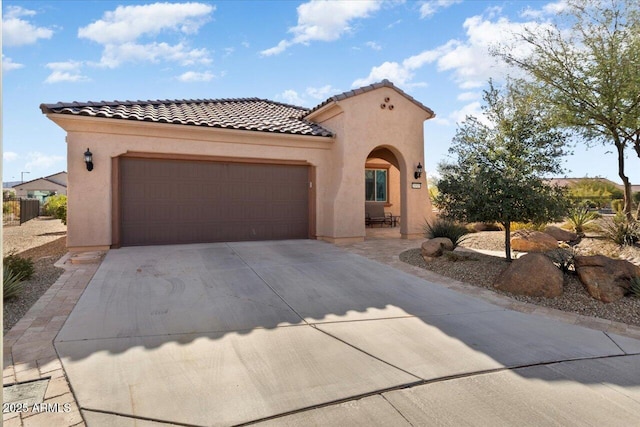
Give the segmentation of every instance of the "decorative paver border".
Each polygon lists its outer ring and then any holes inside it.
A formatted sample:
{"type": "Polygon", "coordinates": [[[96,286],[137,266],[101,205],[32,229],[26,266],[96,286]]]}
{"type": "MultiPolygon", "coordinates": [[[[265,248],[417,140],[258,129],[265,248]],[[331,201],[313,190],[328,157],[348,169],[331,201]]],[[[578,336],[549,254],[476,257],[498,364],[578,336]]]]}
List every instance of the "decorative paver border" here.
{"type": "Polygon", "coordinates": [[[25,315],[3,338],[3,385],[19,383],[41,379],[50,379],[44,398],[44,405],[40,408],[13,407],[18,411],[3,413],[3,427],[26,426],[85,426],[84,422],[69,383],[55,349],[53,342],[81,295],[100,265],[100,258],[93,264],[76,264],[71,262],[71,254],[67,254],[56,263],[57,267],[64,268],[65,272],[57,280],[30,309],[25,315]]]}

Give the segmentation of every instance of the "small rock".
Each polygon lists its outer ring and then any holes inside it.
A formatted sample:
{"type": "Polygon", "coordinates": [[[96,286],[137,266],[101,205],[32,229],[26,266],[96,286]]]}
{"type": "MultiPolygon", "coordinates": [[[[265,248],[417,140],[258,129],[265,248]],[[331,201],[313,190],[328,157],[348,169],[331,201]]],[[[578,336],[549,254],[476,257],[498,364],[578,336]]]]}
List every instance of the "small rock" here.
{"type": "Polygon", "coordinates": [[[512,250],[523,252],[544,252],[558,248],[558,241],[553,237],[545,233],[529,230],[520,230],[511,234],[510,241],[512,250]]]}
{"type": "Polygon", "coordinates": [[[442,255],[444,251],[452,251],[454,248],[453,242],[447,238],[440,237],[427,240],[421,246],[421,253],[423,257],[427,262],[432,258],[438,257],[442,255]]]}
{"type": "Polygon", "coordinates": [[[607,303],[616,301],[623,297],[630,287],[632,278],[640,276],[640,268],[627,261],[619,259],[614,259],[601,255],[593,256],[575,256],[575,267],[579,278],[589,294],[593,297],[603,302],[607,303]]]}
{"type": "Polygon", "coordinates": [[[564,277],[562,273],[553,263],[549,258],[542,254],[536,253],[529,253],[511,262],[513,263],[499,276],[494,283],[494,288],[515,294],[537,297],[553,298],[562,295],[564,277]]]}
{"type": "Polygon", "coordinates": [[[569,242],[578,240],[578,234],[553,226],[546,226],[544,233],[550,235],[558,241],[569,242]]]}

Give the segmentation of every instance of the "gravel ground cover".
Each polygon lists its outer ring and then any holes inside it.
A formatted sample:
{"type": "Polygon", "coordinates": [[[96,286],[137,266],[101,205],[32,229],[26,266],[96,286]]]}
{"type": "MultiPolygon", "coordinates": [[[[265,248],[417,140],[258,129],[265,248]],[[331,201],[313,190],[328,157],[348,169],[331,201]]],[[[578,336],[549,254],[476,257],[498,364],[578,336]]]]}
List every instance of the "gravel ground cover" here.
{"type": "Polygon", "coordinates": [[[66,226],[59,220],[39,217],[20,226],[7,227],[3,229],[3,248],[4,256],[14,249],[19,256],[26,258],[30,258],[34,261],[35,273],[28,281],[24,281],[24,287],[22,293],[17,297],[3,301],[3,333],[9,331],[26,313],[37,300],[42,296],[65,270],[53,266],[66,252],[66,226]]]}
{"type": "MultiPolygon", "coordinates": [[[[640,298],[628,296],[616,302],[605,304],[593,298],[588,294],[575,274],[564,274],[564,292],[562,296],[551,299],[513,295],[493,288],[493,282],[509,265],[503,258],[476,253],[472,254],[454,252],[454,255],[443,256],[426,263],[422,257],[419,249],[411,249],[400,254],[400,260],[408,263],[463,282],[488,289],[507,296],[516,300],[569,312],[640,326],[640,298]]],[[[604,241],[596,236],[584,238],[576,247],[576,252],[586,255],[601,253],[608,255],[616,252],[631,260],[640,260],[640,248],[619,248],[614,244],[604,241]]],[[[500,251],[504,251],[504,232],[479,232],[471,235],[460,245],[467,248],[500,251]]]]}
{"type": "Polygon", "coordinates": [[[48,243],[66,235],[67,226],[62,224],[61,220],[50,217],[41,216],[33,219],[19,226],[11,226],[3,227],[3,257],[13,250],[17,253],[48,243]]]}

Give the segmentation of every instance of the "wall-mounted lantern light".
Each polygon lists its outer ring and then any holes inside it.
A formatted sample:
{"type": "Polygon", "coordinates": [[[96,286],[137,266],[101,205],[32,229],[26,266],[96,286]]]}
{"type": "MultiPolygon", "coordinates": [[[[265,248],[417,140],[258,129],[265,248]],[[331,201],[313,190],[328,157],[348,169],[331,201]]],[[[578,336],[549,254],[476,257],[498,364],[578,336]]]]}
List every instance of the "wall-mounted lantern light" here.
{"type": "Polygon", "coordinates": [[[84,154],[84,158],[86,165],[88,171],[92,171],[93,169],[92,154],[89,149],[88,147],[87,150],[84,154]]]}
{"type": "Polygon", "coordinates": [[[421,176],[423,169],[423,167],[420,162],[419,162],[414,173],[414,177],[415,179],[419,179],[421,176]]]}

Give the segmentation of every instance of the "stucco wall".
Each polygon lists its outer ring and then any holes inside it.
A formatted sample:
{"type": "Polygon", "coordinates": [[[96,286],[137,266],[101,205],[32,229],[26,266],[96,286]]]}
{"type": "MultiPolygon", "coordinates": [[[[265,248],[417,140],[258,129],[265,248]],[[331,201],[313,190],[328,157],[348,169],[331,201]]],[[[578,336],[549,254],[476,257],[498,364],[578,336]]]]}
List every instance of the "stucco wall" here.
{"type": "Polygon", "coordinates": [[[418,162],[424,164],[423,123],[430,114],[390,87],[383,87],[329,104],[314,113],[312,119],[335,133],[337,138],[301,136],[122,120],[50,114],[49,118],[67,131],[68,157],[68,244],[69,248],[107,248],[115,241],[112,232],[112,159],[132,153],[196,156],[210,160],[249,159],[268,160],[274,163],[290,161],[305,162],[315,168],[315,218],[317,238],[332,241],[362,240],[365,236],[364,213],[364,169],[368,156],[377,148],[383,147],[391,152],[398,167],[389,177],[400,190],[392,192],[391,212],[401,217],[401,235],[406,238],[421,236],[422,223],[432,215],[425,174],[418,180],[413,180],[413,171],[418,162]],[[94,170],[86,171],[83,154],[88,147],[93,152],[94,170]],[[421,189],[411,189],[411,182],[420,182],[421,189]]]}
{"type": "Polygon", "coordinates": [[[337,238],[363,238],[365,234],[365,226],[363,220],[365,199],[363,170],[368,156],[376,148],[383,147],[392,152],[397,160],[399,166],[401,218],[401,235],[405,238],[421,237],[424,220],[430,220],[433,215],[426,182],[426,174],[415,180],[413,174],[418,162],[424,163],[424,149],[423,122],[430,116],[427,112],[390,87],[384,87],[361,94],[336,102],[343,113],[323,120],[320,114],[315,117],[322,125],[331,128],[340,120],[343,128],[332,154],[333,161],[342,163],[342,178],[335,197],[334,206],[340,206],[341,221],[334,223],[333,236],[337,238]],[[417,189],[410,188],[412,182],[420,183],[421,188],[417,189]]]}

